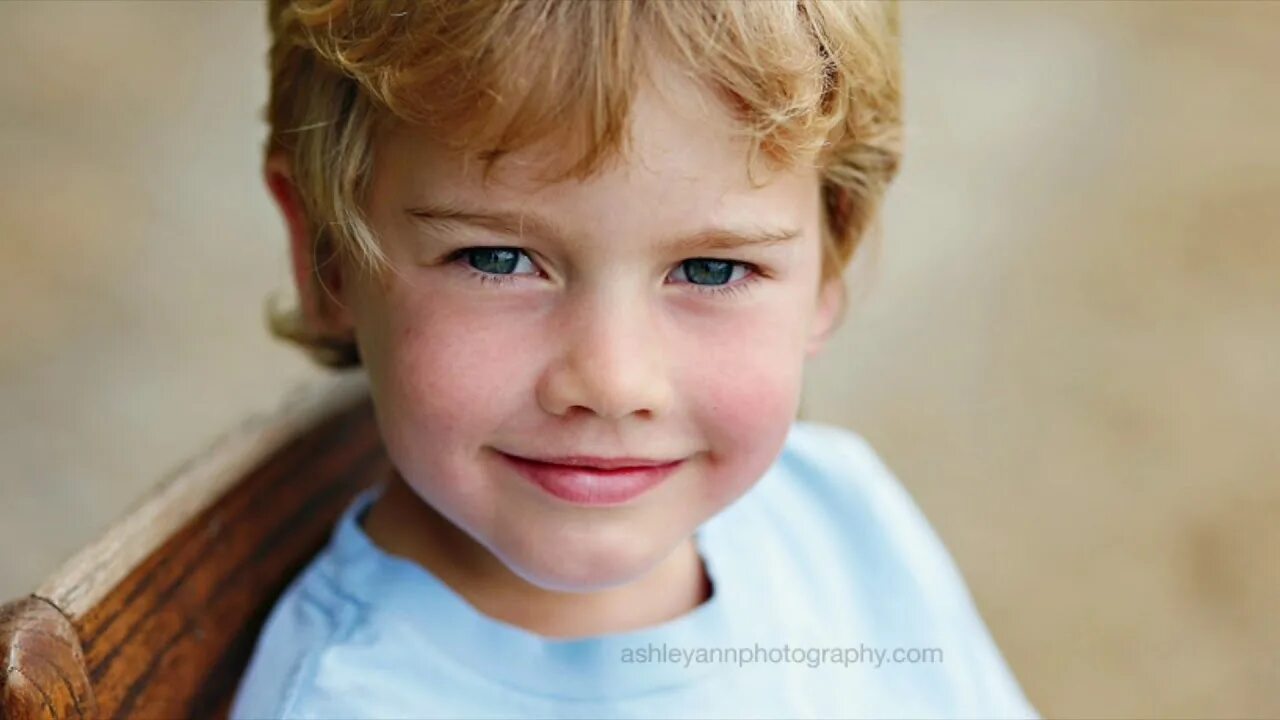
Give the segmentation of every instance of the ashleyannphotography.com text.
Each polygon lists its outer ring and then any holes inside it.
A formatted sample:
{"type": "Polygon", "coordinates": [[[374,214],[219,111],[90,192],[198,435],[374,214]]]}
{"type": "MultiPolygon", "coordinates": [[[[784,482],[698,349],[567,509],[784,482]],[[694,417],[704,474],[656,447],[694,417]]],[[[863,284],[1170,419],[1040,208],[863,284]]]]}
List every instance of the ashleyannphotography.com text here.
{"type": "Polygon", "coordinates": [[[651,643],[645,646],[622,648],[620,660],[624,663],[644,664],[653,663],[678,664],[688,667],[693,664],[730,663],[740,666],[751,664],[800,664],[815,668],[822,665],[865,666],[879,668],[887,664],[943,663],[943,652],[941,648],[889,648],[861,645],[857,647],[763,646],[756,644],[750,647],[683,647],[664,644],[656,645],[651,643]]]}

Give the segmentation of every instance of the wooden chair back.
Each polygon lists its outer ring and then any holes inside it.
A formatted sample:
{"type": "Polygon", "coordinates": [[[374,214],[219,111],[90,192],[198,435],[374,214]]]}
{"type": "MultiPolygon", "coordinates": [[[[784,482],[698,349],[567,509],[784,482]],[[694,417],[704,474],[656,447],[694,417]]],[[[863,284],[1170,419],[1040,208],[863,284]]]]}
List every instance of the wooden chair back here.
{"type": "Polygon", "coordinates": [[[354,375],[299,389],[275,413],[251,419],[179,471],[96,542],[83,550],[35,592],[0,607],[0,718],[224,718],[264,620],[276,599],[327,540],[337,518],[357,492],[388,477],[391,467],[380,441],[366,386],[354,375]]]}

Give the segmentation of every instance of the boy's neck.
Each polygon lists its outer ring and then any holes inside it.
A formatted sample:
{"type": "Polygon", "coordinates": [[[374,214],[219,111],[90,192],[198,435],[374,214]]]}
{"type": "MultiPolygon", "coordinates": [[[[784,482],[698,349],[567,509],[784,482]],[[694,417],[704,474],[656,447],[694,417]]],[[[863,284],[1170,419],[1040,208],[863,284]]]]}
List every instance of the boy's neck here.
{"type": "Polygon", "coordinates": [[[622,632],[651,626],[680,616],[694,609],[710,596],[712,589],[692,538],[689,538],[648,574],[624,586],[594,592],[572,593],[547,590],[529,583],[509,569],[489,551],[427,504],[395,473],[391,482],[363,519],[363,529],[372,542],[388,552],[419,564],[455,591],[481,613],[546,637],[567,638],[622,632]]]}

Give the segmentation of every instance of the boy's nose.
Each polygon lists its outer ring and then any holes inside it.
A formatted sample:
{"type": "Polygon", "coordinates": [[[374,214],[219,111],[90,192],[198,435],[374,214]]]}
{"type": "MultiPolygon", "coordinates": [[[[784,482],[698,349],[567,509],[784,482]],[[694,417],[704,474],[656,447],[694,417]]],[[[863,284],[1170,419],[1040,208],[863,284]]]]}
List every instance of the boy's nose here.
{"type": "Polygon", "coordinates": [[[673,394],[665,354],[667,346],[652,308],[619,292],[597,294],[592,298],[583,298],[567,313],[565,329],[559,340],[561,350],[542,375],[538,388],[539,402],[545,411],[556,415],[567,415],[577,406],[604,418],[618,420],[638,412],[656,416],[667,413],[673,394]]]}

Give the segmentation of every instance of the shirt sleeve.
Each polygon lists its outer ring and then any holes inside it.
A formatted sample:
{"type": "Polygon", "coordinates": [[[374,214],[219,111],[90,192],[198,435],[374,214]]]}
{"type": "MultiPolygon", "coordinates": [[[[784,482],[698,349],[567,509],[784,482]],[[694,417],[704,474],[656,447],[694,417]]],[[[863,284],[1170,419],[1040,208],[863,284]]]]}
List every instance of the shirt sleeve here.
{"type": "Polygon", "coordinates": [[[254,652],[238,686],[229,715],[230,720],[256,720],[305,717],[298,695],[315,669],[316,663],[333,638],[340,633],[344,624],[342,607],[318,595],[314,565],[301,575],[284,593],[273,608],[256,642],[254,652]]]}
{"type": "Polygon", "coordinates": [[[948,550],[910,494],[862,437],[844,428],[820,423],[805,423],[820,440],[831,476],[854,483],[858,493],[869,505],[868,509],[884,535],[886,546],[893,548],[919,592],[932,628],[947,651],[950,704],[955,717],[992,718],[1040,718],[1024,694],[993,639],[960,572],[948,550]]]}

